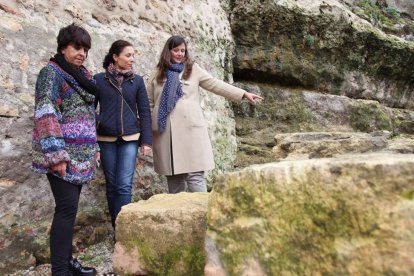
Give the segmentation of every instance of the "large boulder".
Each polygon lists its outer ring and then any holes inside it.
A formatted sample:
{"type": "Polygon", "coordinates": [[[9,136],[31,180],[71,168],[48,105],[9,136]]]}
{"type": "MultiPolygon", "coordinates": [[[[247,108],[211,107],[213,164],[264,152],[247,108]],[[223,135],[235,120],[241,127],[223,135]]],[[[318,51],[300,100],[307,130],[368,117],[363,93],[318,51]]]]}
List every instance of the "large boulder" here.
{"type": "Polygon", "coordinates": [[[205,264],[204,240],[207,226],[206,222],[207,206],[209,197],[208,193],[181,193],[177,194],[168,194],[156,195],[145,201],[141,201],[123,207],[116,221],[116,242],[113,260],[113,268],[116,273],[123,275],[201,275],[205,264]]]}
{"type": "Polygon", "coordinates": [[[236,56],[234,60],[234,78],[239,80],[274,83],[279,83],[296,87],[303,87],[333,94],[345,95],[353,98],[377,100],[391,107],[414,109],[414,85],[413,81],[414,43],[394,35],[384,33],[380,27],[387,23],[390,29],[400,22],[399,18],[381,21],[383,11],[375,5],[371,6],[367,4],[374,1],[358,1],[366,3],[368,7],[351,7],[337,0],[292,0],[278,1],[270,0],[256,1],[230,1],[229,6],[232,30],[236,45],[236,56]]]}
{"type": "Polygon", "coordinates": [[[208,215],[208,236],[214,242],[217,253],[223,265],[217,267],[207,266],[206,271],[223,271],[229,275],[408,275],[412,275],[414,271],[414,155],[390,154],[365,154],[334,158],[282,162],[251,166],[243,170],[228,174],[217,181],[211,196],[208,215]]]}

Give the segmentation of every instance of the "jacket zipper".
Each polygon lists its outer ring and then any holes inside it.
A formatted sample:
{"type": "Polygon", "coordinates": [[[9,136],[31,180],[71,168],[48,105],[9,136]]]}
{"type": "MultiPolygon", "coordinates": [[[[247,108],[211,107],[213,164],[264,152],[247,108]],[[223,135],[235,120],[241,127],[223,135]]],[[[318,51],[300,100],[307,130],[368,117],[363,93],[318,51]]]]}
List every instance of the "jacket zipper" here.
{"type": "MultiPolygon", "coordinates": [[[[125,135],[124,134],[123,121],[123,99],[121,102],[121,111],[120,115],[121,125],[121,136],[125,135]]],[[[122,98],[122,87],[121,89],[115,85],[112,81],[112,80],[109,79],[109,81],[111,84],[111,85],[115,87],[121,95],[122,98]]]]}

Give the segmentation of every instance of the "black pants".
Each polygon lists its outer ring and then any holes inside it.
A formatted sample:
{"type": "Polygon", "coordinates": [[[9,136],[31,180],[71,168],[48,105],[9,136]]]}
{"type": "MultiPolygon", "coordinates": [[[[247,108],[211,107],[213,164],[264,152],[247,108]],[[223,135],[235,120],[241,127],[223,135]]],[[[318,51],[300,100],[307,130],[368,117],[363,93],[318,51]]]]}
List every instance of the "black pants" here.
{"type": "Polygon", "coordinates": [[[72,275],[69,269],[69,261],[72,256],[72,247],[73,229],[77,212],[80,193],[82,188],[82,185],[75,185],[68,182],[51,174],[47,175],[55,201],[55,211],[50,233],[50,248],[51,254],[52,276],[72,275]]]}

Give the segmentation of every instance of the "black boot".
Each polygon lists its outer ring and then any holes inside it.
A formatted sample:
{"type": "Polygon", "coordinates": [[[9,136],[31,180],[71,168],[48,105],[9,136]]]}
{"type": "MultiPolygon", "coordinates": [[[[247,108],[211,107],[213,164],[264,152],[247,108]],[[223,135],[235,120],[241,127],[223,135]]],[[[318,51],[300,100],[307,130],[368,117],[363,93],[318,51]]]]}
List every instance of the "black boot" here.
{"type": "Polygon", "coordinates": [[[73,274],[73,276],[95,276],[97,273],[96,269],[92,267],[83,267],[79,261],[75,258],[69,261],[69,267],[73,274]]]}

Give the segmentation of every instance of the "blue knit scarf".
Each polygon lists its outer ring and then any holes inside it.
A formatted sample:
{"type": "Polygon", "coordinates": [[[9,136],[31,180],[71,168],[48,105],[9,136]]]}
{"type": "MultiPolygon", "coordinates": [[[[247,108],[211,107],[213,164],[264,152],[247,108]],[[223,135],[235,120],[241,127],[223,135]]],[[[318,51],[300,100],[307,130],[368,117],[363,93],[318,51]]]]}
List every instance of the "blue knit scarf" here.
{"type": "Polygon", "coordinates": [[[182,97],[183,93],[181,85],[179,78],[179,74],[184,70],[184,64],[172,64],[171,67],[166,70],[167,79],[163,89],[160,101],[158,116],[158,127],[160,134],[165,130],[167,121],[167,116],[174,108],[176,104],[180,97],[182,97]]]}

